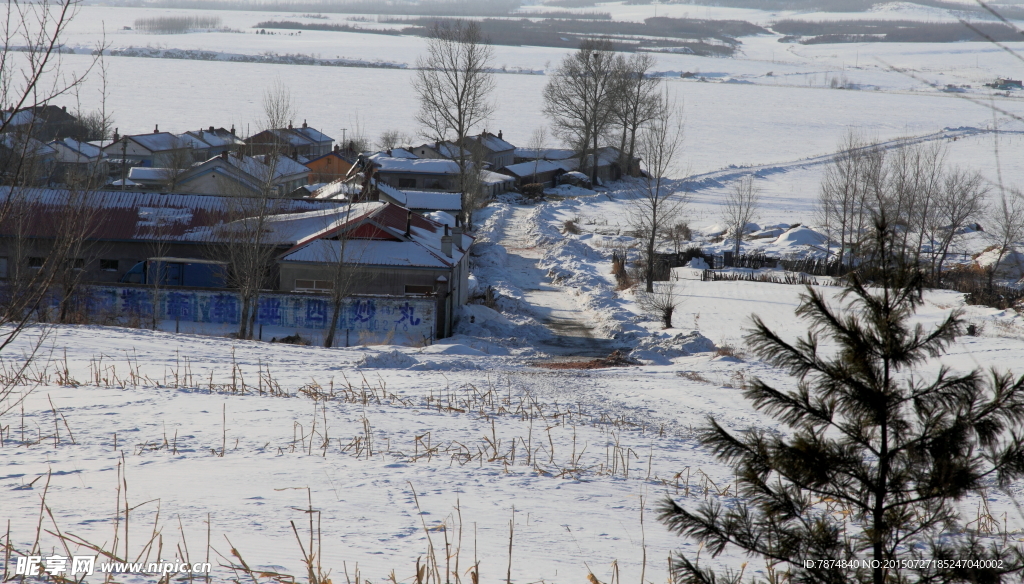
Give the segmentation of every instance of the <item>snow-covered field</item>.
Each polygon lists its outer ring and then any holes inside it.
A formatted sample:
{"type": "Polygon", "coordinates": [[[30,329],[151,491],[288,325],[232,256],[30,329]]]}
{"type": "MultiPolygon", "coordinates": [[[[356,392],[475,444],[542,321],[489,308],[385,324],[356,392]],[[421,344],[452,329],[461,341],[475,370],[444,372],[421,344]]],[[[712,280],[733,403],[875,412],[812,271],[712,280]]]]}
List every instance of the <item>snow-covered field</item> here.
{"type": "MultiPolygon", "coordinates": [[[[777,426],[743,400],[738,387],[755,375],[788,388],[794,382],[743,349],[751,313],[792,339],[806,330],[794,316],[801,287],[753,282],[701,282],[695,269],[677,268],[675,286],[684,299],[668,331],[638,309],[632,292],[616,292],[610,255],[630,246],[626,184],[598,192],[563,187],[558,196],[536,206],[497,201],[479,213],[474,279],[497,292],[495,310],[476,304],[464,309],[455,337],[433,346],[323,349],[131,329],[60,325],[48,329],[30,378],[7,401],[26,398],[0,419],[0,522],[10,520],[11,543],[26,551],[38,537],[44,553],[64,550],[57,531],[120,556],[161,555],[213,561],[215,582],[234,577],[232,547],[253,569],[305,575],[301,550],[309,551],[311,516],[320,539],[315,548],[334,583],[353,578],[410,580],[431,551],[469,583],[468,567],[479,561],[481,579],[519,582],[611,580],[615,561],[622,581],[664,582],[669,551],[696,553],[696,546],[668,534],[655,519],[657,503],[667,495],[691,504],[711,497],[730,504],[734,474],[696,443],[694,431],[712,415],[729,429],[777,426]],[[577,371],[539,368],[551,355],[638,346],[644,366],[577,371]],[[582,230],[574,236],[562,232],[568,219],[582,230]]],[[[792,46],[766,36],[743,39],[742,51],[729,60],[659,54],[668,89],[686,106],[685,156],[673,176],[691,192],[685,216],[699,244],[718,251],[729,244],[713,241],[725,193],[736,179],[753,172],[764,198],[757,224],[814,225],[814,201],[829,154],[849,130],[886,142],[901,137],[946,144],[949,163],[979,170],[990,183],[1024,184],[1024,124],[990,112],[984,102],[1024,116],[1021,93],[991,96],[977,85],[1001,75],[1019,78],[1020,62],[986,43],[792,46]],[[968,94],[945,93],[889,68],[891,64],[937,84],[974,85],[968,94]],[[831,79],[842,79],[857,89],[830,89],[831,79]],[[678,78],[683,71],[697,72],[705,81],[678,78]]],[[[251,34],[259,20],[302,19],[300,14],[218,11],[228,32],[152,36],[122,29],[138,18],[182,11],[84,6],[75,21],[67,45],[88,49],[105,33],[112,48],[147,47],[255,55],[267,52],[393,63],[405,69],[302,66],[108,56],[108,106],[121,133],[253,125],[264,88],[279,79],[290,87],[300,118],[340,140],[343,129],[373,137],[388,129],[415,130],[416,97],[411,84],[420,38],[315,31],[268,36],[251,34]]],[[[922,369],[1012,367],[1024,360],[1024,319],[1013,312],[966,306],[965,316],[981,333],[958,339],[948,354],[922,369]]],[[[762,24],[781,18],[890,18],[948,22],[956,14],[907,4],[887,4],[868,15],[798,14],[684,5],[633,6],[615,2],[596,7],[626,21],[658,15],[743,19],[762,24]]],[[[492,129],[519,143],[547,122],[540,111],[546,75],[498,74],[492,129]]],[[[495,47],[495,65],[550,72],[564,52],[536,47],[495,47]]],[[[962,294],[932,291],[916,320],[928,326],[963,304],[962,294]]],[[[1018,537],[1024,537],[1024,521],[1005,494],[992,493],[989,508],[1018,537]]],[[[746,246],[776,254],[807,253],[802,239],[765,237],[746,246]]],[[[0,377],[27,354],[42,329],[30,330],[4,351],[0,377]]],[[[99,77],[93,74],[78,96],[83,110],[98,107],[99,77]]],[[[975,254],[991,242],[976,232],[957,250],[975,254]]],[[[87,55],[63,55],[66,66],[82,68],[87,55]]],[[[723,561],[737,569],[746,558],[728,555],[723,561]]],[[[965,515],[980,513],[973,498],[964,504],[965,515]]],[[[331,14],[330,21],[370,24],[331,14]]]]}

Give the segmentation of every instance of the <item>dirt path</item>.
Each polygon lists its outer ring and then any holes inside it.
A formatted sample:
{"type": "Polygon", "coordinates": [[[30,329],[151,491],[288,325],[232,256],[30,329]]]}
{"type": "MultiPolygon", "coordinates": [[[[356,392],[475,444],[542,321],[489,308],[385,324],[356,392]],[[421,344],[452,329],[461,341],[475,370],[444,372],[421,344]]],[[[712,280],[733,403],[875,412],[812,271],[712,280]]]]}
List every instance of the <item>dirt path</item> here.
{"type": "Polygon", "coordinates": [[[599,337],[590,324],[584,312],[579,309],[566,288],[550,283],[545,271],[536,265],[544,253],[543,249],[532,245],[532,239],[529,234],[531,207],[515,207],[509,221],[505,224],[499,244],[506,248],[508,255],[508,269],[531,306],[531,311],[553,334],[553,338],[539,343],[542,350],[558,356],[573,356],[604,357],[621,345],[614,340],[599,337]]]}

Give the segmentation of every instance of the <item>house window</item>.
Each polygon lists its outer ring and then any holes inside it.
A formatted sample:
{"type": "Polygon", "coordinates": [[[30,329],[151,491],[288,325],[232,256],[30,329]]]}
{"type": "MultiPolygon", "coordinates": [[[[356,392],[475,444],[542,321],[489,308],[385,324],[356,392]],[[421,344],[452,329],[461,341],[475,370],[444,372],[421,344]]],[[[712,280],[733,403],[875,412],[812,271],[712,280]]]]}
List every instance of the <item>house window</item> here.
{"type": "Polygon", "coordinates": [[[398,178],[398,188],[413,188],[417,187],[415,178],[398,178]]]}
{"type": "Polygon", "coordinates": [[[45,258],[41,257],[28,257],[27,264],[29,268],[39,269],[43,266],[45,262],[45,258]]]}
{"type": "Polygon", "coordinates": [[[294,291],[303,292],[324,292],[333,290],[334,286],[333,281],[327,280],[320,280],[298,279],[295,282],[294,291]]]}
{"type": "Polygon", "coordinates": [[[405,285],[405,295],[426,295],[433,294],[434,290],[433,286],[411,285],[405,285]]]}
{"type": "Polygon", "coordinates": [[[101,271],[111,271],[116,272],[118,269],[118,260],[114,259],[99,259],[99,267],[101,271]]]}

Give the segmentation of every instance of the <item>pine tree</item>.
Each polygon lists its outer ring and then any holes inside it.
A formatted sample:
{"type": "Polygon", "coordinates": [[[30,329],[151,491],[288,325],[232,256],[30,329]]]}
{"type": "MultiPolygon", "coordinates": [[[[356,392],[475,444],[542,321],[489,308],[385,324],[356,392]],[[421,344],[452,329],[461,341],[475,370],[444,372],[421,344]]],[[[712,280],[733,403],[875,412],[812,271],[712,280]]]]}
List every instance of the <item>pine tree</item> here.
{"type": "MultiPolygon", "coordinates": [[[[765,561],[773,570],[776,582],[831,583],[1021,582],[1024,548],[1002,536],[992,537],[967,528],[957,509],[967,496],[984,496],[988,490],[1005,488],[1024,474],[1024,377],[1015,380],[1009,373],[954,372],[944,366],[928,381],[914,372],[927,360],[939,357],[960,332],[961,314],[956,310],[930,331],[909,321],[923,301],[923,274],[894,260],[892,232],[881,219],[876,225],[875,257],[870,284],[853,274],[835,306],[809,286],[796,313],[810,324],[807,336],[789,343],[757,318],[747,340],[758,357],[796,377],[796,390],[779,390],[756,378],[743,389],[756,408],[790,428],[784,433],[753,429],[733,435],[712,419],[701,440],[723,462],[736,468],[740,499],[727,507],[710,500],[692,512],[667,499],[660,508],[660,518],[673,532],[700,541],[704,552],[716,556],[729,547],[765,561]],[[820,563],[816,560],[856,560],[850,565],[820,563]],[[834,350],[822,349],[822,341],[827,339],[834,350]],[[913,564],[914,560],[952,560],[913,564]]],[[[728,570],[719,573],[679,553],[671,564],[675,581],[690,583],[740,582],[742,575],[728,570]]]]}

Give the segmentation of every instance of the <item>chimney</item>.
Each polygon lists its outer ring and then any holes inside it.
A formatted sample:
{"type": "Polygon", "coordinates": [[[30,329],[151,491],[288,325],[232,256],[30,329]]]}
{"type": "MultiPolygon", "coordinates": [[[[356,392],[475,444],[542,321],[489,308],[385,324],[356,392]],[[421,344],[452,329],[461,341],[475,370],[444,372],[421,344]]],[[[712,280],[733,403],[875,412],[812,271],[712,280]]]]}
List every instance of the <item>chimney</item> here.
{"type": "Polygon", "coordinates": [[[407,220],[405,234],[406,237],[411,237],[411,227],[412,211],[407,209],[407,220]]]}
{"type": "Polygon", "coordinates": [[[228,150],[224,150],[221,154],[221,158],[225,160],[227,160],[229,155],[229,151],[228,150]]]}
{"type": "Polygon", "coordinates": [[[333,151],[337,153],[338,152],[340,152],[340,146],[339,144],[335,144],[333,148],[333,151]]]}
{"type": "Polygon", "coordinates": [[[457,248],[461,250],[463,241],[462,234],[463,236],[463,227],[457,226],[452,229],[453,239],[455,243],[457,248]]]}
{"type": "Polygon", "coordinates": [[[119,141],[120,137],[119,135],[118,128],[115,128],[113,135],[112,141],[115,142],[119,141]]]}
{"type": "Polygon", "coordinates": [[[503,134],[501,130],[499,130],[498,134],[498,138],[501,139],[503,139],[503,134]]]}
{"type": "Polygon", "coordinates": [[[289,121],[288,128],[289,129],[293,129],[293,126],[291,121],[289,121]]]}
{"type": "Polygon", "coordinates": [[[153,133],[159,133],[158,125],[155,125],[153,133]]]}
{"type": "Polygon", "coordinates": [[[211,133],[213,133],[215,129],[213,125],[209,126],[209,130],[207,130],[211,133]]]}
{"type": "Polygon", "coordinates": [[[453,240],[452,236],[447,234],[447,224],[445,230],[446,234],[441,239],[441,250],[443,254],[449,258],[453,257],[452,256],[452,244],[453,240]]]}
{"type": "Polygon", "coordinates": [[[232,136],[234,136],[236,131],[234,126],[233,123],[230,129],[230,132],[232,136]]]}
{"type": "Polygon", "coordinates": [[[62,106],[62,111],[66,113],[67,111],[67,106],[62,106]]]}
{"type": "Polygon", "coordinates": [[[306,129],[307,127],[307,123],[305,119],[304,120],[302,126],[303,129],[306,129]]]}

